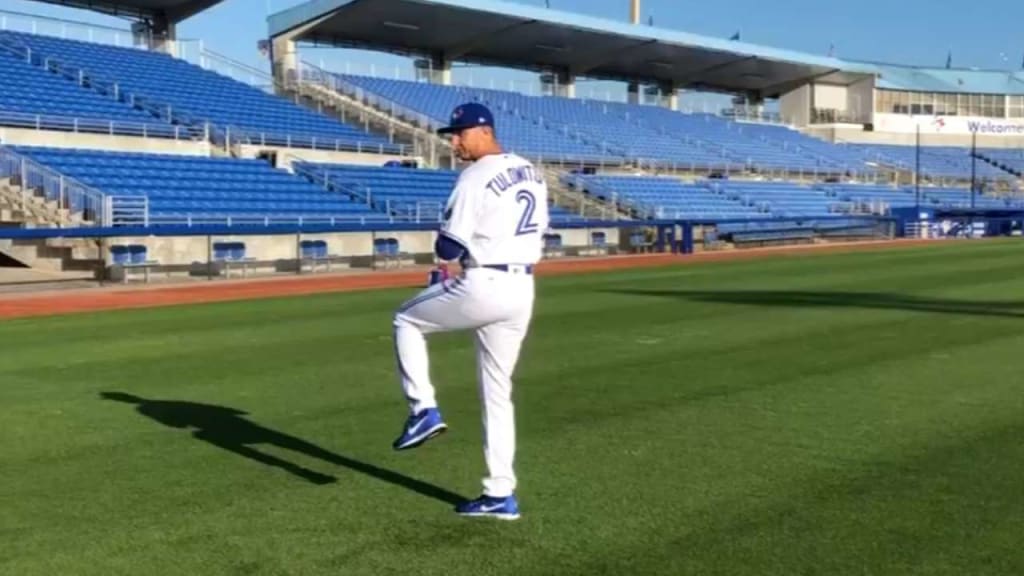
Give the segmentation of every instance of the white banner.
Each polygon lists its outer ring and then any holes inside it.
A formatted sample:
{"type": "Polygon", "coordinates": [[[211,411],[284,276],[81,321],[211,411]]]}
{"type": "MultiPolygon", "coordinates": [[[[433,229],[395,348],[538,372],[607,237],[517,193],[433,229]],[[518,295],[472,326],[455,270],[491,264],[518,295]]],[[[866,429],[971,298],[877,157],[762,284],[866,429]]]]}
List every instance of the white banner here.
{"type": "Polygon", "coordinates": [[[922,134],[959,134],[968,135],[975,132],[980,135],[991,136],[1024,136],[1024,119],[1000,119],[952,116],[881,114],[876,113],[874,119],[875,131],[881,132],[904,133],[915,133],[919,125],[922,134]]]}

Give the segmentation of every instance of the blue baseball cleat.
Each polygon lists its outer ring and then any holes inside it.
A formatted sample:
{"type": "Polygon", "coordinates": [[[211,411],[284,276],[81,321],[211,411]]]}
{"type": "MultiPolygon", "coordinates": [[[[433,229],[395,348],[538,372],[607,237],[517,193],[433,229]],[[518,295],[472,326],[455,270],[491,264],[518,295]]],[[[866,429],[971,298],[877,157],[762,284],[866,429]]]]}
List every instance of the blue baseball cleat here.
{"type": "Polygon", "coordinates": [[[491,517],[506,520],[517,520],[520,516],[517,501],[515,496],[511,495],[507,497],[492,497],[484,495],[474,500],[465,502],[456,506],[455,510],[459,515],[473,517],[491,517]]]}
{"type": "Polygon", "coordinates": [[[447,430],[447,426],[443,421],[439,411],[435,408],[428,408],[416,414],[412,415],[407,419],[401,436],[393,442],[394,450],[403,450],[416,447],[447,430]]]}

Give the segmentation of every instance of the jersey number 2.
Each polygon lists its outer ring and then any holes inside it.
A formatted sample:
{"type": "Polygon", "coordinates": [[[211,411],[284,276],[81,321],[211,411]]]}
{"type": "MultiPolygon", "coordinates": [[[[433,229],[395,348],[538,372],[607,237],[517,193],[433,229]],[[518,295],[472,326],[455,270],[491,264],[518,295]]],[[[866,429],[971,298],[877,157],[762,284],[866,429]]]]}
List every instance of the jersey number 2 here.
{"type": "Polygon", "coordinates": [[[518,204],[525,204],[525,208],[517,226],[516,235],[523,235],[537,233],[539,227],[537,223],[533,222],[534,213],[536,208],[536,200],[533,194],[525,189],[516,193],[516,200],[518,204]]]}

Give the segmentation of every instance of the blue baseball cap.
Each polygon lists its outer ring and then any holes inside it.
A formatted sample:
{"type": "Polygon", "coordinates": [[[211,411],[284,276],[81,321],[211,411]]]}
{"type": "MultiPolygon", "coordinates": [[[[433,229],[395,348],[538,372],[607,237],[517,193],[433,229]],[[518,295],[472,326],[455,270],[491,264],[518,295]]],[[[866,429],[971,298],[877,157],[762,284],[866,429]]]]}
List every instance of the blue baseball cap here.
{"type": "Polygon", "coordinates": [[[457,132],[467,129],[480,126],[494,126],[494,121],[492,113],[487,107],[482,104],[474,102],[470,102],[459,105],[451,113],[449,126],[443,127],[437,130],[437,134],[445,134],[457,132]]]}

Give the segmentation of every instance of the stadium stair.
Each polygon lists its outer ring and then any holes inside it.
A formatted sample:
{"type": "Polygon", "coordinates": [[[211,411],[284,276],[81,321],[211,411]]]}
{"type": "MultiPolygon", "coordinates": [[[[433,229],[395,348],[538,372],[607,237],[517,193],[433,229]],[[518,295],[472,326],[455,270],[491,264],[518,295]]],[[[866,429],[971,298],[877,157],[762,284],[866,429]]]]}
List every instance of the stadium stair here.
{"type": "Polygon", "coordinates": [[[1018,151],[1012,150],[983,149],[978,151],[977,157],[988,164],[998,169],[1008,172],[1018,179],[1024,177],[1024,154],[1018,151]]]}
{"type": "Polygon", "coordinates": [[[630,219],[629,214],[616,210],[614,206],[592,197],[573,187],[569,186],[563,178],[563,174],[558,169],[545,166],[543,168],[550,195],[556,205],[562,206],[568,212],[588,219],[609,220],[615,220],[630,219]]]}
{"type": "Polygon", "coordinates": [[[38,195],[35,190],[24,190],[13,178],[0,178],[0,225],[14,225],[25,228],[35,228],[65,226],[71,226],[87,224],[80,213],[74,213],[69,210],[60,208],[57,202],[38,195]]]}
{"type": "Polygon", "coordinates": [[[99,279],[105,264],[104,259],[95,257],[99,249],[95,241],[84,239],[72,239],[51,238],[47,239],[0,239],[0,253],[22,267],[40,271],[59,273],[78,273],[87,272],[99,279]]]}
{"type": "Polygon", "coordinates": [[[424,119],[402,114],[395,104],[379,98],[373,98],[366,92],[353,85],[348,84],[338,77],[311,64],[303,63],[302,75],[297,81],[281,87],[287,94],[299,96],[322,113],[332,113],[343,121],[354,119],[361,124],[367,124],[372,132],[394,134],[400,144],[405,143],[412,147],[412,154],[423,158],[431,166],[440,167],[444,166],[455,167],[455,160],[449,140],[439,136],[434,131],[435,126],[424,119]]]}

